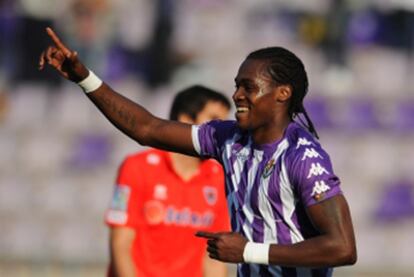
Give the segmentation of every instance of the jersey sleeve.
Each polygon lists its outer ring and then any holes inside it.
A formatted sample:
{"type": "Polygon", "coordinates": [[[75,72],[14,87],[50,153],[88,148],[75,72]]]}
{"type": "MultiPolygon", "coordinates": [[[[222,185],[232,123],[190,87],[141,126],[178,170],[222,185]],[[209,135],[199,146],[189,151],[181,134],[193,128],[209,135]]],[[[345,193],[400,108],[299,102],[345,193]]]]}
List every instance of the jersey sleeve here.
{"type": "Polygon", "coordinates": [[[233,129],[234,125],[231,121],[226,121],[215,120],[208,122],[201,125],[193,125],[192,130],[192,136],[193,144],[194,148],[199,155],[203,158],[213,158],[219,160],[222,152],[222,148],[226,139],[230,134],[233,129]]]}
{"type": "Polygon", "coordinates": [[[115,226],[136,227],[138,219],[133,211],[137,211],[140,202],[138,189],[134,163],[131,158],[126,158],[119,169],[110,206],[105,215],[105,221],[107,225],[115,227],[115,226]]]}
{"type": "Polygon", "coordinates": [[[314,143],[310,145],[302,146],[299,149],[295,149],[293,155],[289,168],[289,175],[293,186],[302,202],[303,202],[305,206],[310,206],[337,195],[342,194],[339,178],[334,173],[332,164],[329,155],[321,148],[319,144],[314,143]]]}

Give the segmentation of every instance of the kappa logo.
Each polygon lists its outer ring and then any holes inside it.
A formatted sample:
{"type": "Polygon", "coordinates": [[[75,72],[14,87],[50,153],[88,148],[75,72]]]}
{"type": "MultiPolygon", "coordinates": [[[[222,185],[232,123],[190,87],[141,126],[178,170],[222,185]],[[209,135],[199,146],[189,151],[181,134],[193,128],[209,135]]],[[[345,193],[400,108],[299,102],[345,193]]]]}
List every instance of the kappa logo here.
{"type": "Polygon", "coordinates": [[[313,148],[306,148],[302,158],[302,161],[308,158],[319,158],[323,159],[323,157],[313,148]]]}
{"type": "Polygon", "coordinates": [[[249,156],[249,150],[245,148],[241,149],[239,152],[236,150],[232,150],[232,154],[235,155],[236,155],[236,157],[242,161],[244,161],[248,160],[249,156]]]}
{"type": "Polygon", "coordinates": [[[330,190],[330,188],[323,180],[321,181],[316,181],[314,184],[314,186],[311,195],[314,199],[318,201],[323,199],[326,191],[330,190]]]}
{"type": "Polygon", "coordinates": [[[301,146],[303,145],[306,146],[312,145],[313,143],[309,141],[305,138],[299,138],[297,144],[296,149],[297,149],[301,146]]]}
{"type": "Polygon", "coordinates": [[[276,160],[272,159],[268,161],[264,169],[263,174],[263,178],[266,178],[270,176],[274,170],[275,166],[275,161],[276,160]]]}
{"type": "Polygon", "coordinates": [[[204,186],[203,189],[203,194],[205,199],[208,205],[209,204],[211,206],[215,205],[217,201],[217,190],[215,187],[209,186],[204,186]]]}
{"type": "Polygon", "coordinates": [[[309,173],[307,177],[307,179],[311,178],[313,176],[319,176],[325,174],[329,174],[329,173],[324,167],[319,164],[321,163],[312,163],[310,168],[309,173]]]}

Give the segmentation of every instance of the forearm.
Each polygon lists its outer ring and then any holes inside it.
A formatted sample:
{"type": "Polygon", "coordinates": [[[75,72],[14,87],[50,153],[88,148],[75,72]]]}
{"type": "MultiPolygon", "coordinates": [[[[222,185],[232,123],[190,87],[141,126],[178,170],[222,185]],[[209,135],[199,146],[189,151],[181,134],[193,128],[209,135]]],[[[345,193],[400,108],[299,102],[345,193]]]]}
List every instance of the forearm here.
{"type": "Polygon", "coordinates": [[[110,233],[110,255],[111,259],[110,274],[111,277],[129,277],[136,276],[137,274],[134,262],[132,256],[132,248],[133,242],[135,238],[135,234],[134,230],[128,228],[122,227],[116,228],[111,228],[110,233]]]}
{"type": "Polygon", "coordinates": [[[97,90],[86,94],[89,98],[110,122],[117,128],[125,134],[140,144],[149,146],[165,150],[184,154],[197,156],[192,144],[191,135],[191,125],[175,121],[161,119],[153,115],[140,105],[119,94],[106,84],[104,82],[97,90]]]}
{"type": "Polygon", "coordinates": [[[326,235],[322,235],[291,245],[282,245],[272,244],[269,249],[269,264],[273,264],[285,266],[310,267],[340,266],[355,263],[356,257],[355,252],[352,245],[345,241],[341,241],[336,238],[326,235]]]}
{"type": "Polygon", "coordinates": [[[95,91],[87,94],[89,98],[110,122],[121,131],[142,145],[146,145],[150,144],[148,141],[148,130],[152,124],[153,126],[155,121],[160,120],[152,115],[144,108],[138,104],[133,102],[115,91],[105,83],[95,91]]]}
{"type": "Polygon", "coordinates": [[[226,277],[228,272],[226,264],[222,262],[215,260],[212,259],[208,257],[207,252],[206,254],[203,263],[203,276],[208,277],[226,277]]]}
{"type": "Polygon", "coordinates": [[[120,249],[113,251],[111,257],[111,277],[132,277],[136,276],[135,267],[134,263],[130,254],[129,251],[119,250],[120,249]]]}

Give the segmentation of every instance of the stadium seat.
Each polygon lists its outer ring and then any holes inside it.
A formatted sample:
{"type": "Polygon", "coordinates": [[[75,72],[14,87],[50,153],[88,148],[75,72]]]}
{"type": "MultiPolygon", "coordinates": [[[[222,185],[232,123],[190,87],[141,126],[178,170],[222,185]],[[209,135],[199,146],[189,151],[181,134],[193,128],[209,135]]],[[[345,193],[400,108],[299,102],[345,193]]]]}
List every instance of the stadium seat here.
{"type": "Polygon", "coordinates": [[[305,107],[310,117],[315,125],[316,129],[329,129],[333,127],[333,123],[331,117],[329,109],[329,100],[321,96],[317,96],[308,99],[307,98],[305,102],[305,107]]]}
{"type": "Polygon", "coordinates": [[[353,98],[347,103],[344,126],[347,131],[352,132],[356,132],[377,130],[383,128],[382,124],[379,119],[377,114],[376,105],[375,101],[370,98],[353,98]]]}
{"type": "Polygon", "coordinates": [[[394,221],[399,219],[410,218],[414,218],[414,184],[413,184],[407,180],[400,180],[386,185],[383,190],[381,198],[375,211],[375,219],[381,222],[394,221]]]}
{"type": "Polygon", "coordinates": [[[104,134],[98,133],[85,133],[77,137],[72,149],[71,153],[73,153],[69,160],[69,166],[73,169],[87,169],[94,168],[98,166],[103,165],[109,162],[112,151],[112,144],[108,136],[104,134]]]}
{"type": "Polygon", "coordinates": [[[398,102],[396,106],[395,113],[394,121],[392,125],[393,126],[392,130],[398,133],[410,133],[414,132],[414,99],[404,100],[403,98],[402,101],[398,102]]]}

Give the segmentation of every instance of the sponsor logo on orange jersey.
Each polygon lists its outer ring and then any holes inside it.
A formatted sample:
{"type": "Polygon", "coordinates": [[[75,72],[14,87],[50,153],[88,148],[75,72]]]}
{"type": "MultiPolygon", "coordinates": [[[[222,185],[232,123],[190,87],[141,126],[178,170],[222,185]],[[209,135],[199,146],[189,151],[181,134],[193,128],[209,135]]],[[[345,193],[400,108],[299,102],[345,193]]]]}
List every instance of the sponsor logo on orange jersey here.
{"type": "Polygon", "coordinates": [[[209,227],[213,224],[214,218],[214,214],[208,210],[204,212],[198,212],[194,211],[187,207],[182,208],[178,208],[172,205],[165,206],[161,201],[155,200],[149,200],[144,205],[144,215],[145,219],[148,224],[153,225],[163,223],[167,225],[188,226],[199,228],[202,227],[209,227]]]}

